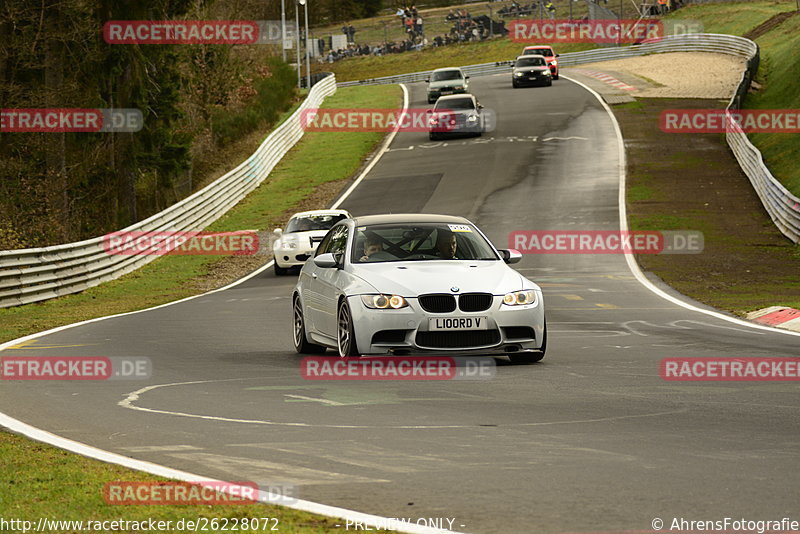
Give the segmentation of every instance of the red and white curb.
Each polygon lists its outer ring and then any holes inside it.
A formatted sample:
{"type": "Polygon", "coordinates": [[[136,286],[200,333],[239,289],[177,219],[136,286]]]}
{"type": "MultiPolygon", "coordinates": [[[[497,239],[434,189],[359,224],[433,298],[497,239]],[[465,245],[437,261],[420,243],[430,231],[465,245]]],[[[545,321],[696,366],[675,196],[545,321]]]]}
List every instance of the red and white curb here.
{"type": "Polygon", "coordinates": [[[800,332],[800,310],[781,306],[774,306],[751,312],[747,316],[747,318],[761,324],[767,325],[790,330],[800,332]]]}
{"type": "Polygon", "coordinates": [[[635,91],[636,87],[629,85],[603,72],[584,69],[571,69],[572,73],[577,73],[596,79],[619,89],[626,91],[635,91]]]}

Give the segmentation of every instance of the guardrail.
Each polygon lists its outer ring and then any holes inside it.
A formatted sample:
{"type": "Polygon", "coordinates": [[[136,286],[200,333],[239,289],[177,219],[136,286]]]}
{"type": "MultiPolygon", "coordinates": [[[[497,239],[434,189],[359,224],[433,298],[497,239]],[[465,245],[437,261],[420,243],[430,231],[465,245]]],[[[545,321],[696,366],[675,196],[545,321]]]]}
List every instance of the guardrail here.
{"type": "MultiPolygon", "coordinates": [[[[678,36],[671,36],[655,41],[625,47],[607,48],[561,54],[558,60],[560,67],[660,53],[681,52],[700,52],[721,53],[738,56],[747,59],[747,67],[736,91],[726,108],[727,113],[741,108],[741,104],[757,71],[760,58],[758,46],[752,41],[742,37],[719,34],[689,34],[678,36]]],[[[785,188],[771,173],[764,163],[761,153],[741,130],[731,129],[725,134],[727,142],[744,172],[747,176],[777,228],[788,238],[796,243],[800,243],[800,199],[785,188]]],[[[420,82],[429,77],[430,71],[413,73],[351,82],[339,83],[340,87],[364,85],[420,82]]],[[[508,73],[511,61],[466,66],[461,68],[470,77],[508,73]]]]}
{"type": "MultiPolygon", "coordinates": [[[[154,255],[114,255],[106,252],[102,236],[84,241],[40,248],[0,251],[0,308],[26,304],[78,292],[124,275],[155,259],[154,255]]],[[[209,185],[163,211],[124,229],[119,232],[165,232],[198,231],[208,226],[241,200],[264,180],[275,166],[303,135],[304,131],[301,125],[301,115],[304,110],[319,107],[325,97],[335,93],[337,87],[335,77],[331,75],[313,86],[306,100],[288,119],[271,133],[247,160],[209,185]]]]}

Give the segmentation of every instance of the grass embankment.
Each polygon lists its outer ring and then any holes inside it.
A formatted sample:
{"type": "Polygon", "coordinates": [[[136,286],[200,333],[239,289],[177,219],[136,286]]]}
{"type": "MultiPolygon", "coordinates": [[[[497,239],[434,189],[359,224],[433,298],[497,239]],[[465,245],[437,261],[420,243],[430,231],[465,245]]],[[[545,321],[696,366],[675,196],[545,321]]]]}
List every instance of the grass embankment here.
{"type": "MultiPolygon", "coordinates": [[[[156,481],[162,479],[86,458],[0,431],[0,477],[4,481],[0,501],[4,519],[19,518],[37,521],[39,517],[66,520],[145,520],[150,517],[165,520],[208,518],[278,517],[280,532],[309,534],[335,531],[339,521],[279,507],[262,505],[208,506],[118,506],[105,504],[101,491],[106,481],[156,481]]],[[[322,208],[333,198],[384,137],[381,133],[343,132],[339,133],[308,133],[284,158],[265,182],[208,230],[227,231],[246,229],[270,229],[298,209],[322,208]]],[[[91,318],[145,308],[196,294],[199,281],[216,275],[220,266],[241,259],[206,256],[165,256],[127,276],[80,293],[37,304],[0,310],[0,342],[53,327],[91,318]]],[[[346,107],[383,108],[399,106],[402,92],[395,86],[343,88],[326,100],[323,107],[337,108],[346,107]]],[[[228,279],[215,279],[219,286],[235,277],[236,269],[228,279]]],[[[260,528],[240,532],[263,532],[263,523],[260,528]]],[[[264,264],[268,257],[259,258],[264,264]]]]}
{"type": "MultiPolygon", "coordinates": [[[[660,111],[672,108],[723,108],[728,101],[703,100],[640,99],[635,103],[614,107],[628,145],[628,190],[629,220],[632,229],[697,230],[704,232],[706,250],[700,255],[639,256],[640,264],[686,295],[719,308],[743,315],[748,311],[774,305],[800,308],[800,248],[782,236],[770,219],[720,134],[666,134],[657,129],[660,111]]],[[[781,22],[756,38],[761,48],[762,65],[757,80],[762,88],[747,98],[745,106],[777,109],[796,108],[800,99],[796,82],[800,60],[796,53],[800,40],[800,17],[796,16],[781,22]]],[[[746,35],[779,13],[794,9],[794,1],[696,5],[679,10],[673,17],[704,21],[706,32],[746,35]]],[[[800,172],[791,156],[800,152],[800,138],[791,134],[759,134],[752,137],[776,177],[797,191],[800,172]]]]}

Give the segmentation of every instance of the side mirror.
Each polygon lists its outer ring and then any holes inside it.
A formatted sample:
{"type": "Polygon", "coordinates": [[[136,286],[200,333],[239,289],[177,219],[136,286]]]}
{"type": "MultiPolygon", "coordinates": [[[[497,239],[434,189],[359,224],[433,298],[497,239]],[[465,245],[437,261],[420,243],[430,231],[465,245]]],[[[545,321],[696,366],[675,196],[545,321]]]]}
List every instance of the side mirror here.
{"type": "Polygon", "coordinates": [[[430,115],[434,113],[433,109],[427,109],[426,112],[427,115],[430,115]]]}
{"type": "Polygon", "coordinates": [[[514,264],[519,262],[522,258],[522,254],[518,251],[514,249],[504,249],[499,251],[504,261],[508,264],[514,264]]]}
{"type": "Polygon", "coordinates": [[[556,57],[560,57],[560,54],[555,54],[556,57]]]}
{"type": "Polygon", "coordinates": [[[283,233],[281,228],[275,228],[273,232],[274,235],[279,238],[282,236],[282,232],[283,233]]]}
{"type": "Polygon", "coordinates": [[[331,253],[327,253],[314,257],[314,263],[317,267],[324,268],[334,268],[338,266],[338,264],[333,254],[331,253]]]}
{"type": "Polygon", "coordinates": [[[470,79],[470,75],[469,77],[468,75],[464,77],[465,80],[469,80],[470,79]]]}
{"type": "Polygon", "coordinates": [[[430,83],[430,78],[427,78],[424,80],[426,83],[430,83]]]}

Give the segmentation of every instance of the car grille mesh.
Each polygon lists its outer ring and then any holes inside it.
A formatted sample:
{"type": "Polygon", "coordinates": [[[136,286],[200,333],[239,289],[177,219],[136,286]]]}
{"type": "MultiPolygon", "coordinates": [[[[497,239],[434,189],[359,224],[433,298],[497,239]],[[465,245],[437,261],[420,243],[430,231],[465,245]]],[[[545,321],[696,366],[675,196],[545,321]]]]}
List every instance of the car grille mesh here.
{"type": "Polygon", "coordinates": [[[465,312],[477,312],[487,310],[491,306],[493,299],[493,295],[486,293],[467,293],[460,296],[458,300],[458,304],[460,309],[465,312]]]}
{"type": "Polygon", "coordinates": [[[428,348],[466,348],[490,346],[500,343],[500,333],[496,330],[484,330],[482,331],[458,331],[442,332],[436,331],[422,332],[418,332],[416,336],[416,343],[419,347],[428,348]]]}
{"type": "Polygon", "coordinates": [[[456,301],[454,295],[444,294],[431,294],[427,295],[423,295],[419,297],[419,302],[423,310],[432,313],[448,313],[454,311],[456,308],[456,301]]]}
{"type": "Polygon", "coordinates": [[[438,294],[420,295],[419,302],[424,311],[431,313],[447,313],[455,311],[457,307],[462,311],[467,312],[475,312],[484,311],[490,308],[494,297],[488,293],[466,293],[458,297],[458,305],[454,295],[446,294],[438,294]]]}

